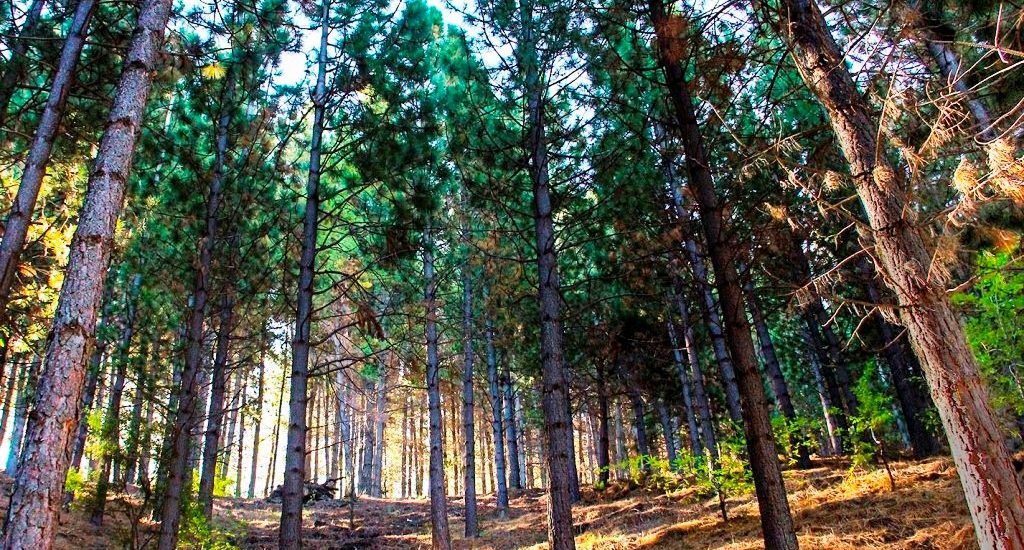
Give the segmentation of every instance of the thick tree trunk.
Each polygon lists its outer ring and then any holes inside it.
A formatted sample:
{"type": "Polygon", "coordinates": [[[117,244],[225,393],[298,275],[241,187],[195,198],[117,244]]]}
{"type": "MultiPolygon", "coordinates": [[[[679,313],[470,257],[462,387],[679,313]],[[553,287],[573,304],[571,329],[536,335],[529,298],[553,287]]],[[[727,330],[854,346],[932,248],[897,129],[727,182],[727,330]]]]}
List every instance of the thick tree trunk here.
{"type": "Polygon", "coordinates": [[[27,445],[22,455],[6,520],[1,547],[6,550],[19,549],[49,550],[52,545],[70,457],[68,450],[80,417],[81,397],[86,371],[85,361],[95,334],[96,322],[111,252],[115,225],[121,210],[142,119],[171,7],[170,0],[147,0],[141,7],[136,28],[114,99],[107,127],[102,138],[89,180],[85,201],[79,213],[79,223],[70,248],[68,265],[49,337],[44,368],[36,403],[37,407],[29,421],[27,445]]]}
{"type": "MultiPolygon", "coordinates": [[[[0,243],[0,313],[6,310],[20,255],[25,243],[32,216],[50,158],[54,141],[59,130],[69,92],[74,79],[77,65],[86,37],[89,22],[98,0],[80,0],[62,50],[47,100],[31,144],[20,184],[4,225],[3,239],[0,243]]],[[[5,81],[0,87],[0,128],[7,108],[4,94],[7,76],[15,71],[15,66],[9,66],[3,77],[5,81]]],[[[19,57],[26,52],[17,50],[26,40],[17,40],[13,47],[11,64],[20,64],[19,57]]],[[[33,8],[43,5],[41,0],[35,0],[33,8]]],[[[26,22],[26,31],[31,23],[26,22]]]]}
{"type": "Polygon", "coordinates": [[[681,60],[673,53],[685,50],[678,42],[679,37],[672,34],[670,18],[679,16],[667,14],[662,0],[650,0],[650,13],[657,35],[659,62],[665,74],[668,90],[685,152],[689,185],[698,206],[706,244],[711,260],[723,315],[723,326],[735,370],[742,406],[743,424],[760,512],[761,524],[766,547],[777,550],[794,549],[798,547],[780,468],[763,385],[757,366],[757,360],[745,311],[745,303],[736,263],[736,248],[729,240],[723,212],[713,181],[681,60]]]}
{"type": "Polygon", "coordinates": [[[508,512],[508,488],[506,482],[506,471],[505,448],[503,438],[502,397],[498,376],[497,355],[494,342],[493,323],[488,315],[485,331],[488,386],[491,399],[491,411],[494,451],[496,498],[497,513],[500,518],[506,517],[508,512]]]}
{"type": "Polygon", "coordinates": [[[302,547],[302,511],[304,490],[307,428],[306,417],[309,368],[310,342],[315,284],[321,167],[321,153],[327,95],[326,86],[328,55],[328,39],[330,32],[330,0],[322,0],[320,19],[321,32],[318,56],[317,82],[312,98],[314,112],[303,226],[302,250],[299,265],[299,282],[297,292],[297,312],[295,333],[292,348],[292,363],[289,405],[289,420],[282,499],[279,547],[283,550],[296,550],[302,547]]]}
{"type": "MultiPolygon", "coordinates": [[[[207,520],[212,519],[213,505],[213,495],[221,446],[221,438],[225,412],[225,396],[228,384],[228,360],[231,334],[234,324],[234,298],[232,289],[225,289],[220,306],[216,346],[212,372],[209,408],[203,447],[202,465],[197,499],[207,520]]],[[[231,442],[229,437],[225,446],[230,446],[231,442]]],[[[225,475],[225,470],[222,466],[220,474],[225,475]]]]}
{"type": "Polygon", "coordinates": [[[550,550],[570,550],[575,548],[572,512],[571,462],[572,446],[567,383],[566,379],[561,318],[561,295],[548,168],[548,160],[544,115],[544,92],[537,52],[537,38],[534,34],[534,12],[529,0],[522,0],[521,6],[523,36],[520,42],[527,107],[526,148],[529,158],[529,172],[533,185],[534,214],[538,271],[538,294],[541,318],[541,403],[545,421],[546,465],[548,484],[548,542],[550,550]]]}
{"type": "Polygon", "coordinates": [[[1024,484],[1011,465],[1011,457],[990,404],[988,393],[981,379],[978,364],[968,346],[961,324],[940,281],[934,280],[930,272],[931,257],[923,235],[908,216],[908,199],[877,138],[879,133],[867,102],[861,97],[843,61],[843,57],[813,0],[782,0],[781,6],[783,37],[793,45],[792,54],[807,83],[827,111],[840,146],[849,163],[857,190],[868,214],[876,256],[898,300],[900,315],[925,373],[934,401],[945,428],[981,548],[1024,549],[1024,484]]]}
{"type": "Polygon", "coordinates": [[[438,348],[436,287],[433,258],[433,242],[429,221],[423,235],[423,261],[425,292],[426,318],[425,330],[427,359],[426,371],[429,414],[430,438],[429,481],[432,546],[435,550],[450,550],[452,547],[449,529],[444,466],[444,452],[442,444],[442,430],[440,384],[440,367],[438,357],[438,348]]]}

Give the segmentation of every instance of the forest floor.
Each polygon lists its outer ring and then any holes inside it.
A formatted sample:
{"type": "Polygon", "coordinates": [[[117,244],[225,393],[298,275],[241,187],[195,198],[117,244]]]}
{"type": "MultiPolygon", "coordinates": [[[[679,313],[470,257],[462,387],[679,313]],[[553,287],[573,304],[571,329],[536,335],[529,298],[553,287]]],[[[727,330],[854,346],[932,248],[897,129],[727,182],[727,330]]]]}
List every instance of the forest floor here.
{"type": "MultiPolygon", "coordinates": [[[[789,470],[784,473],[802,549],[840,550],[856,548],[889,549],[973,549],[977,547],[956,473],[949,459],[892,463],[897,490],[891,491],[885,470],[852,472],[847,464],[823,461],[812,470],[789,470]]],[[[762,547],[756,504],[751,493],[728,498],[729,521],[721,521],[717,499],[697,499],[691,490],[664,494],[615,484],[602,492],[585,491],[583,502],[574,507],[578,549],[749,549],[762,547]]],[[[360,498],[351,506],[342,501],[322,501],[308,506],[304,515],[304,536],[308,549],[385,549],[430,548],[428,501],[360,498]]],[[[513,497],[508,520],[495,518],[493,496],[480,498],[481,537],[472,541],[462,537],[464,508],[460,499],[450,499],[451,532],[456,549],[541,549],[546,546],[545,497],[541,491],[529,491],[513,497]]],[[[270,549],[276,547],[279,506],[261,499],[217,499],[214,522],[242,549],[270,549]]],[[[102,529],[92,526],[81,511],[64,514],[56,547],[79,550],[131,547],[132,508],[122,498],[110,503],[110,519],[102,529]]],[[[143,523],[135,540],[151,541],[153,526],[143,523]]]]}

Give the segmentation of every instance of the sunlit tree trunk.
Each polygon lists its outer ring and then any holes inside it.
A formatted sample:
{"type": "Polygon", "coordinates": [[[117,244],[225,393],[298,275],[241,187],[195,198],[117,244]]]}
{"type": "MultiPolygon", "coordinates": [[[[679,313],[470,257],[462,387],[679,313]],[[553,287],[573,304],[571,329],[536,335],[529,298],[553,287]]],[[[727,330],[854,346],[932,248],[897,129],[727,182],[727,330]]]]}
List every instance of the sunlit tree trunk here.
{"type": "Polygon", "coordinates": [[[125,56],[124,69],[115,93],[109,119],[93,165],[84,202],[79,212],[79,222],[69,250],[67,269],[48,339],[44,367],[36,400],[36,409],[28,425],[27,445],[22,454],[7,515],[1,547],[6,550],[19,549],[48,550],[52,547],[70,456],[68,451],[80,417],[82,392],[86,375],[86,359],[92,346],[117,220],[122,209],[136,144],[171,8],[170,0],[147,0],[142,3],[131,45],[125,56]]]}
{"type": "Polygon", "coordinates": [[[1024,484],[1015,471],[979,371],[978,364],[966,342],[964,331],[941,282],[933,279],[929,269],[932,259],[923,235],[909,216],[908,198],[878,139],[878,129],[870,108],[854,84],[838,48],[814,0],[782,0],[780,33],[792,46],[791,52],[807,83],[827,111],[839,145],[849,163],[854,182],[868,216],[873,240],[872,250],[898,300],[900,316],[924,370],[935,403],[947,435],[981,548],[1024,549],[1024,484]]]}

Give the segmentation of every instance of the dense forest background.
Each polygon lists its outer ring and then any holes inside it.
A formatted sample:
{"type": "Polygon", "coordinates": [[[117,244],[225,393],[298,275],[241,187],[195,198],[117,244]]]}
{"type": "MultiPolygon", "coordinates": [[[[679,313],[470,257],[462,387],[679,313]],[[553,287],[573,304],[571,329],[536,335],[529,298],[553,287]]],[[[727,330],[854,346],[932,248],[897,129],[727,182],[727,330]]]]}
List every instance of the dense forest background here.
{"type": "Polygon", "coordinates": [[[980,548],[1024,549],[1024,487],[1012,459],[1024,442],[1024,272],[1020,263],[1024,210],[1022,7],[1014,2],[921,0],[602,1],[484,0],[463,4],[406,0],[61,1],[0,1],[0,176],[4,191],[0,275],[0,450],[12,481],[2,548],[52,548],[62,514],[82,514],[97,526],[131,503],[133,547],[218,547],[233,544],[215,517],[215,496],[270,500],[279,548],[302,546],[304,510],[320,499],[429,499],[430,545],[452,548],[449,518],[457,515],[466,540],[510,512],[509,500],[542,488],[549,548],[575,548],[574,505],[612,487],[691,492],[727,520],[734,497],[754,495],[765,547],[790,550],[800,543],[787,492],[792,473],[831,465],[854,477],[884,470],[894,491],[893,463],[950,456],[980,548]]]}

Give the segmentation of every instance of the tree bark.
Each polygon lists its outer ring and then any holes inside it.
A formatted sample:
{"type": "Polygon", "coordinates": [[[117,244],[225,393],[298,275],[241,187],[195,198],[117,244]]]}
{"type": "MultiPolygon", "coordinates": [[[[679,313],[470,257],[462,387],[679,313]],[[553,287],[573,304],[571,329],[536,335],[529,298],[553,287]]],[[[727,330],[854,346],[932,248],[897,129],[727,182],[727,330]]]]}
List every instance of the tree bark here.
{"type": "MultiPolygon", "coordinates": [[[[462,237],[467,253],[462,266],[463,304],[463,342],[462,405],[463,438],[464,446],[464,498],[465,512],[464,517],[465,529],[464,533],[466,538],[477,538],[479,534],[477,516],[475,442],[473,373],[474,363],[473,340],[473,313],[472,272],[468,258],[470,236],[464,220],[462,231],[462,237]]],[[[467,201],[463,198],[463,207],[467,201]]]]}
{"type": "Polygon", "coordinates": [[[550,550],[571,550],[575,548],[573,525],[570,464],[572,449],[568,396],[568,385],[566,380],[561,317],[561,295],[548,168],[548,158],[544,118],[544,92],[537,52],[537,38],[534,34],[534,15],[531,0],[522,0],[520,5],[523,36],[520,42],[527,107],[526,150],[529,157],[529,173],[532,180],[538,273],[538,295],[541,318],[541,400],[545,423],[546,465],[548,484],[548,542],[550,550]]]}
{"type": "Polygon", "coordinates": [[[499,518],[506,518],[508,511],[508,488],[506,482],[506,471],[505,448],[503,438],[502,397],[499,385],[497,361],[497,353],[495,348],[493,323],[490,316],[487,317],[485,330],[488,385],[491,399],[491,410],[494,453],[496,500],[497,511],[499,518]]]}
{"type": "MultiPolygon", "coordinates": [[[[774,394],[779,411],[790,425],[797,421],[797,417],[787,383],[776,355],[770,332],[755,292],[752,281],[748,278],[744,284],[747,306],[750,312],[760,346],[762,360],[774,394]]],[[[802,469],[811,468],[810,451],[797,434],[793,434],[790,441],[793,449],[797,454],[797,466],[802,469]]]]}
{"type": "Polygon", "coordinates": [[[423,236],[423,261],[425,292],[426,318],[425,330],[427,359],[426,371],[429,415],[430,453],[429,465],[430,507],[432,546],[435,550],[448,550],[452,548],[448,519],[444,465],[444,452],[442,444],[442,430],[440,384],[440,367],[438,357],[438,348],[436,288],[433,258],[433,242],[429,220],[423,236]]]}
{"type": "MultiPolygon", "coordinates": [[[[25,244],[31,219],[49,162],[52,149],[63,116],[67,98],[74,79],[77,65],[86,38],[89,21],[95,10],[97,0],[80,0],[62,50],[47,100],[31,144],[19,188],[4,225],[3,239],[0,243],[0,312],[6,311],[20,256],[25,244]]],[[[7,77],[16,71],[15,67],[9,66],[3,77],[5,81],[0,87],[0,127],[3,126],[2,118],[8,106],[3,95],[7,77]]],[[[26,41],[22,39],[16,41],[12,49],[12,64],[20,63],[17,58],[25,54],[24,47],[19,53],[18,48],[26,41]]],[[[42,5],[43,1],[35,0],[32,9],[42,5]]]]}
{"type": "Polygon", "coordinates": [[[162,506],[158,550],[174,550],[177,545],[183,491],[191,479],[190,465],[197,446],[192,444],[192,431],[197,422],[196,411],[201,410],[199,390],[203,387],[204,323],[210,289],[214,247],[219,237],[219,210],[225,183],[225,168],[228,144],[228,132],[231,119],[230,109],[234,94],[235,78],[235,64],[228,66],[220,98],[219,115],[215,140],[215,154],[212,177],[207,197],[205,223],[199,243],[199,252],[186,333],[185,358],[178,395],[178,406],[169,435],[167,477],[162,506]]]}
{"type": "Polygon", "coordinates": [[[931,258],[924,237],[909,217],[908,199],[884,153],[884,144],[877,142],[878,129],[865,100],[859,95],[841,54],[814,0],[783,0],[780,5],[782,37],[793,46],[791,52],[807,83],[827,111],[840,146],[849,163],[855,184],[868,215],[874,244],[873,251],[896,296],[901,317],[923,369],[948,438],[981,548],[1024,549],[1024,485],[1012,466],[1010,454],[1001,433],[975,359],[966,342],[964,331],[941,282],[933,279],[930,272],[931,258]]]}
{"type": "Polygon", "coordinates": [[[305,476],[306,443],[306,416],[309,368],[310,341],[315,283],[321,166],[321,153],[327,95],[326,82],[328,63],[328,40],[330,32],[330,0],[322,0],[320,19],[321,30],[316,87],[312,98],[314,112],[303,226],[302,250],[300,258],[296,326],[292,349],[292,365],[289,404],[289,417],[279,539],[279,547],[283,550],[296,550],[302,547],[302,511],[305,476]]]}
{"type": "Polygon", "coordinates": [[[48,341],[45,364],[35,409],[29,421],[27,445],[22,455],[6,520],[1,547],[6,550],[21,549],[48,550],[52,547],[70,456],[68,450],[80,417],[81,397],[86,371],[85,361],[95,335],[96,322],[111,252],[116,221],[123,207],[123,200],[143,116],[171,8],[171,0],[147,0],[142,6],[109,117],[89,179],[88,188],[70,250],[68,265],[48,341]]]}
{"type": "MultiPolygon", "coordinates": [[[[221,300],[215,354],[212,371],[208,418],[204,438],[202,464],[197,499],[207,520],[212,519],[213,505],[213,495],[217,474],[217,468],[221,451],[221,438],[225,412],[225,396],[228,384],[228,358],[231,334],[234,324],[234,298],[232,289],[226,288],[221,300]]],[[[231,445],[230,437],[226,442],[226,448],[231,445]]],[[[226,475],[225,470],[222,466],[220,475],[226,475]]]]}
{"type": "Polygon", "coordinates": [[[671,33],[670,14],[666,13],[663,0],[649,0],[650,13],[657,36],[659,63],[665,74],[667,87],[685,152],[689,186],[697,203],[706,244],[711,259],[723,315],[724,329],[736,375],[742,406],[743,424],[760,512],[761,524],[766,547],[778,550],[795,549],[798,545],[779,464],[777,448],[769,416],[764,388],[757,366],[757,360],[745,311],[745,303],[736,266],[735,247],[728,239],[722,206],[717,195],[681,60],[674,57],[674,52],[685,50],[678,42],[679,38],[671,33]]]}

